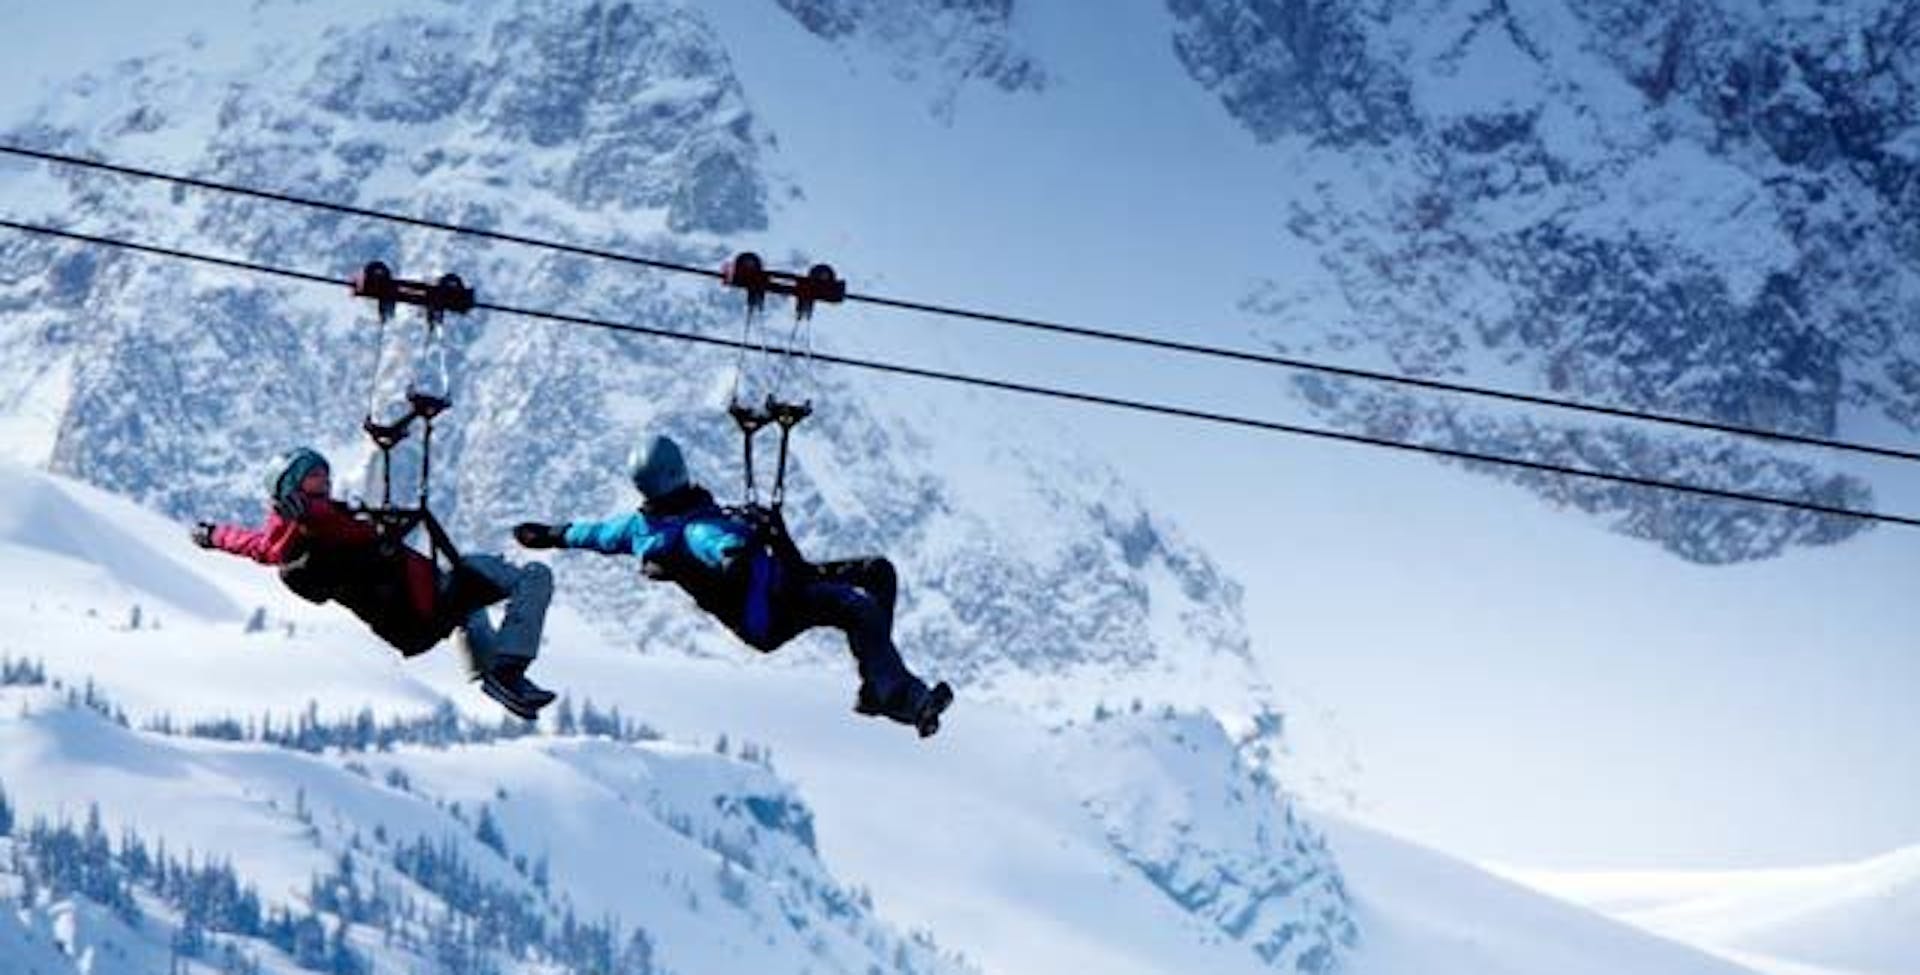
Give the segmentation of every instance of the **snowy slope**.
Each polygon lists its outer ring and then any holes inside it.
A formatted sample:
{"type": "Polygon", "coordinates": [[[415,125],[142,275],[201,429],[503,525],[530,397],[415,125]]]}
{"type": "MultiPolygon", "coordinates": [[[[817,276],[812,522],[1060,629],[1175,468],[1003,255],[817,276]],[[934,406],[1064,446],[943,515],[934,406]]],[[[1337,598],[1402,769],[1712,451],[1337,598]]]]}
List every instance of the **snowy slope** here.
{"type": "Polygon", "coordinates": [[[1672,972],[1699,972],[1726,975],[1750,971],[1746,966],[1713,958],[1679,944],[1623,929],[1618,922],[1545,898],[1516,883],[1488,875],[1478,868],[1381,833],[1336,820],[1328,822],[1328,836],[1355,890],[1359,918],[1368,931],[1379,931],[1356,956],[1354,968],[1363,971],[1472,975],[1553,973],[1571,975],[1629,972],[1657,975],[1672,972]]]}
{"type": "Polygon", "coordinates": [[[207,620],[237,619],[240,609],[221,589],[206,585],[185,569],[191,556],[180,550],[177,537],[137,538],[121,526],[130,521],[149,521],[139,506],[84,485],[37,478],[15,465],[7,464],[0,501],[0,544],[7,548],[5,588],[11,592],[28,593],[47,578],[37,573],[55,570],[62,582],[54,587],[117,595],[131,601],[158,600],[207,620]]]}
{"type": "MultiPolygon", "coordinates": [[[[9,702],[5,759],[0,772],[23,816],[76,820],[97,804],[108,836],[136,835],[168,849],[226,862],[269,903],[323,910],[309,889],[318,876],[335,880],[343,857],[369,882],[412,887],[427,911],[458,910],[479,926],[504,927],[506,912],[468,902],[405,859],[424,847],[446,862],[459,858],[480,882],[525,899],[557,929],[563,912],[585,919],[623,918],[622,941],[645,929],[655,964],[678,972],[744,966],[761,971],[862,970],[907,959],[919,971],[960,971],[961,967],[876,925],[855,892],[837,887],[813,857],[806,810],[759,767],[692,748],[584,738],[526,739],[510,744],[315,756],[269,746],[183,739],[120,728],[90,710],[64,707],[53,695],[13,693],[9,702]],[[494,842],[477,824],[494,822],[494,842]]],[[[379,967],[422,962],[407,936],[430,942],[431,928],[362,915],[348,938],[379,967]],[[376,947],[393,940],[404,950],[389,953],[376,947]]]]}
{"type": "MultiPolygon", "coordinates": [[[[1054,972],[1075,964],[1158,971],[1213,970],[1170,959],[1152,919],[1106,901],[1086,904],[1070,877],[1098,886],[1114,882],[1084,863],[1082,850],[1040,825],[1062,813],[1049,786],[1057,780],[1156,784],[1118,801],[1095,787],[1088,800],[1108,841],[1127,851],[1128,871],[1152,871],[1178,891],[1184,889],[1202,914],[1235,914],[1234,896],[1258,884],[1261,870],[1213,853],[1157,870],[1155,850],[1179,849],[1183,839],[1204,843],[1212,823],[1241,816],[1221,788],[1193,774],[1224,758],[1188,718],[1146,738],[1152,749],[1114,748],[1139,734],[1122,716],[1086,725],[1092,737],[1068,751],[1072,764],[1048,775],[1009,767],[1008,755],[1060,753],[1018,731],[1016,718],[1002,713],[956,712],[950,730],[921,753],[903,741],[872,751],[832,730],[831,709],[845,697],[837,688],[809,687],[790,676],[744,681],[696,664],[673,664],[630,684],[648,715],[671,727],[732,727],[756,740],[776,742],[776,763],[802,783],[820,814],[822,852],[909,923],[931,927],[990,971],[1019,970],[1031,960],[1054,972]],[[902,851],[956,885],[932,887],[896,869],[902,851]],[[1200,758],[1141,773],[1198,741],[1200,758]],[[1129,936],[1128,961],[1109,953],[1114,936],[1129,936]],[[987,949],[1004,937],[1015,946],[987,949]]],[[[1560,903],[1459,860],[1341,819],[1302,811],[1299,815],[1324,831],[1360,937],[1338,970],[1369,975],[1455,975],[1634,972],[1733,975],[1750,969],[1560,903]]],[[[1055,741],[1083,732],[1070,727],[1047,735],[1055,741]]]]}
{"type": "Polygon", "coordinates": [[[1516,880],[1668,937],[1713,949],[1767,971],[1857,973],[1861,975],[1898,975],[1920,969],[1920,850],[1906,849],[1856,863],[1785,870],[1662,872],[1516,872],[1516,880]]]}
{"type": "MultiPolygon", "coordinates": [[[[91,522],[113,525],[130,554],[165,552],[155,579],[124,565],[125,591],[96,584],[105,568],[27,544],[55,533],[17,523],[6,537],[9,570],[45,580],[37,589],[12,584],[0,604],[1,654],[46,672],[0,693],[0,782],[20,820],[80,821],[97,803],[106,833],[226,861],[270,904],[318,911],[308,886],[348,853],[361,871],[396,870],[414,838],[452,836],[467,863],[547,910],[642,927],[663,970],[850,971],[957,971],[950,950],[994,973],[1094,964],[1117,971],[1329,972],[1357,940],[1337,866],[1289,798],[1242,762],[1237,745],[1212,717],[1142,712],[1063,729],[969,700],[932,742],[850,713],[847,675],[766,667],[760,659],[689,660],[679,655],[636,655],[604,642],[568,607],[555,612],[541,678],[569,695],[538,735],[501,735],[494,707],[465,682],[449,651],[402,664],[341,614],[299,602],[257,567],[188,547],[182,527],[64,478],[0,466],[4,497],[64,497],[91,522]],[[265,624],[169,601],[160,582],[260,610],[265,624]],[[1119,811],[1186,793],[1193,807],[1172,821],[1115,819],[1119,811]],[[611,739],[587,713],[623,712],[626,733],[611,739]],[[483,808],[507,852],[491,853],[476,827],[483,808]],[[540,861],[551,887],[533,887],[521,858],[540,861]],[[414,730],[369,749],[396,721],[414,730]],[[880,917],[938,939],[894,935],[880,917]],[[768,742],[778,741],[778,775],[767,768],[768,742]]],[[[357,917],[349,940],[378,959],[386,928],[357,917]]],[[[424,890],[424,904],[453,896],[424,890]]]]}
{"type": "MultiPolygon", "coordinates": [[[[164,571],[264,610],[275,624],[252,634],[232,615],[205,617],[154,596],[144,604],[161,626],[129,631],[106,618],[128,593],[50,580],[29,602],[15,589],[0,606],[9,658],[42,660],[49,682],[0,689],[0,784],[16,814],[15,841],[34,818],[79,823],[97,804],[105,833],[228,864],[270,905],[314,910],[316,874],[338,891],[343,854],[364,886],[375,872],[423,905],[447,904],[447,895],[399,868],[413,839],[449,843],[479,877],[525,894],[535,911],[614,917],[645,930],[651,959],[664,970],[861,971],[876,960],[883,970],[952,971],[951,951],[982,971],[1267,972],[1541,972],[1542,959],[1616,960],[1658,974],[1733,971],[1359,827],[1337,826],[1331,852],[1308,817],[1251,768],[1214,718],[1143,708],[1052,728],[1018,712],[963,702],[942,735],[925,742],[851,714],[841,676],[671,655],[635,655],[601,643],[572,611],[559,610],[541,675],[573,698],[624,709],[669,737],[588,735],[549,724],[535,735],[501,737],[468,723],[469,743],[407,743],[363,751],[348,736],[321,750],[188,732],[209,718],[268,719],[291,735],[305,695],[319,719],[370,707],[370,725],[431,717],[446,699],[491,721],[492,711],[438,651],[401,668],[332,614],[275,591],[265,572],[186,549],[181,527],[58,477],[0,467],[7,497],[64,494],[85,514],[178,561],[164,571]],[[273,674],[229,677],[249,656],[273,674]],[[932,935],[901,940],[881,919],[932,935]],[[501,852],[486,842],[481,817],[493,823],[501,852]],[[551,887],[534,885],[536,859],[551,887]]],[[[57,933],[66,955],[148,957],[187,921],[143,892],[143,923],[131,927],[82,897],[46,893],[19,916],[42,956],[57,933]]],[[[432,906],[389,937],[371,920],[345,928],[347,944],[379,964],[414,964],[431,945],[432,906]]],[[[16,571],[72,560],[17,543],[46,533],[15,527],[6,538],[16,571]]],[[[275,971],[295,969],[260,938],[220,936],[275,971]]]]}

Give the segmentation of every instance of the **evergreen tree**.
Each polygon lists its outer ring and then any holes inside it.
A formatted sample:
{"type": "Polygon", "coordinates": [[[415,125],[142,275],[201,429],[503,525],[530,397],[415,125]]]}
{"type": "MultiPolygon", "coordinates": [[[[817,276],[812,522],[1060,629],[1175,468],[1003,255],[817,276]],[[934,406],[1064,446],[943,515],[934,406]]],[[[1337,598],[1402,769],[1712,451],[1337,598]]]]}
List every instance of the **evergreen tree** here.
{"type": "Polygon", "coordinates": [[[488,805],[483,803],[480,807],[475,835],[479,842],[503,857],[507,856],[505,840],[488,805]]]}
{"type": "Polygon", "coordinates": [[[654,971],[653,963],[654,949],[653,943],[644,929],[636,928],[632,934],[621,957],[618,971],[625,975],[651,975],[654,971]]]}
{"type": "Polygon", "coordinates": [[[43,665],[35,661],[21,660],[17,661],[10,657],[0,659],[0,686],[41,686],[47,683],[43,665]]]}

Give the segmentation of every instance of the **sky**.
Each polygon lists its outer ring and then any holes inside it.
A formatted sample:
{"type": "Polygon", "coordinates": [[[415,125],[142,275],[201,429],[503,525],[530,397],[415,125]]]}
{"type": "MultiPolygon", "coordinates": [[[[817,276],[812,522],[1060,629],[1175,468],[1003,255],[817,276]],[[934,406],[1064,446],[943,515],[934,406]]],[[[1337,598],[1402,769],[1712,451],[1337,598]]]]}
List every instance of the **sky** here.
{"type": "MultiPolygon", "coordinates": [[[[1919,600],[1910,591],[1920,565],[1920,531],[1891,527],[1759,565],[1711,568],[1686,564],[1493,480],[1417,458],[1035,401],[1026,416],[1073,432],[1246,585],[1246,615],[1260,656],[1289,695],[1316,705],[1293,719],[1305,747],[1342,741],[1359,757],[1359,815],[1412,838],[1473,858],[1531,867],[1789,866],[1863,857],[1920,842],[1919,600]]],[[[930,81],[899,83],[883,60],[853,58],[810,40],[768,4],[738,1],[710,6],[755,109],[779,136],[777,162],[804,190],[759,245],[830,255],[858,289],[1229,344],[1253,341],[1238,300],[1257,279],[1300,271],[1277,264],[1282,217],[1267,190],[1288,179],[1280,153],[1258,145],[1182,72],[1167,43],[1163,10],[1145,0],[1111,4],[1101,30],[1086,30],[1083,6],[1058,0],[1021,6],[1020,35],[1053,77],[1043,95],[963,89],[950,126],[929,118],[930,81]]],[[[826,342],[844,350],[972,364],[1001,376],[1285,419],[1299,416],[1277,373],[1064,343],[851,308],[834,310],[826,342]]],[[[10,48],[40,55],[0,60],[0,119],[18,118],[55,76],[233,19],[247,4],[182,5],[167,19],[133,16],[132,0],[90,0],[78,5],[0,13],[10,48]]],[[[1920,513],[1920,473],[1865,466],[1887,508],[1920,513]]],[[[863,377],[885,395],[934,396],[913,381],[863,377]]]]}

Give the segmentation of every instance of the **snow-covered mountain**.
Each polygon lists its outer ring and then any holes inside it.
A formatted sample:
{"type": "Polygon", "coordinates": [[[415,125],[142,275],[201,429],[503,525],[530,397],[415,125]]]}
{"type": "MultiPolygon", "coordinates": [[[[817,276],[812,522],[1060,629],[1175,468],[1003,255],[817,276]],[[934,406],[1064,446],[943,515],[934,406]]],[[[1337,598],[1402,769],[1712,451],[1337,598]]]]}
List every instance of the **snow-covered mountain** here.
{"type": "Polygon", "coordinates": [[[178,971],[827,972],[1344,972],[1362,975],[1640,971],[1664,975],[1731,975],[1740,970],[1354,824],[1319,825],[1254,768],[1212,716],[1142,707],[1057,726],[1013,710],[973,709],[926,743],[847,713],[840,682],[812,672],[623,651],[564,608],[553,619],[554,640],[571,651],[541,662],[542,676],[570,695],[536,726],[502,723],[445,652],[402,663],[336,616],[287,596],[243,563],[169,544],[179,527],[112,495],[57,477],[0,464],[0,545],[14,598],[0,605],[0,792],[0,942],[6,963],[45,973],[178,971]],[[86,518],[42,521],[21,514],[57,508],[86,518]],[[138,570],[102,565],[145,550],[138,570]]]}
{"type": "MultiPolygon", "coordinates": [[[[206,37],[72,81],[10,139],[382,207],[715,266],[728,254],[719,237],[764,228],[778,203],[803,189],[776,172],[774,127],[755,114],[714,31],[697,12],[669,3],[587,5],[527,2],[448,4],[405,15],[273,8],[299,35],[206,37]]],[[[971,402],[965,426],[914,417],[839,374],[807,372],[804,388],[822,407],[801,431],[789,517],[810,553],[891,553],[908,579],[900,631],[910,656],[970,689],[1085,711],[1104,699],[1210,705],[1245,718],[1274,708],[1273,694],[1249,662],[1238,588],[1103,465],[994,402],[971,402]]],[[[131,495],[178,517],[256,518],[261,463],[288,444],[311,443],[342,461],[367,456],[359,434],[374,353],[368,314],[336,293],[13,236],[0,244],[0,344],[14,455],[131,495]]],[[[518,519],[602,517],[635,503],[619,472],[625,452],[648,429],[674,432],[706,479],[728,495],[738,490],[738,436],[723,412],[735,357],[496,317],[451,330],[452,414],[438,442],[436,497],[459,536],[487,549],[518,519]]],[[[615,265],[423,234],[253,201],[187,194],[64,170],[11,171],[7,195],[24,213],[197,248],[345,275],[375,256],[416,277],[456,269],[489,299],[699,332],[736,333],[741,309],[736,296],[615,265]]],[[[693,621],[674,597],[638,592],[630,565],[584,559],[567,567],[567,585],[607,626],[645,646],[732,648],[716,628],[693,621]]]]}
{"type": "MultiPolygon", "coordinates": [[[[1288,154],[1270,196],[1286,221],[1274,239],[1293,255],[1288,272],[1249,291],[1245,308],[1272,317],[1275,346],[1333,356],[1376,350],[1394,370],[1491,382],[1582,400],[1798,433],[1874,438],[1920,430],[1920,278],[1914,272],[1920,200],[1920,17],[1909,2],[1808,3],[1478,2],[1279,3],[1275,0],[1171,0],[1181,61],[1253,134],[1288,154]]],[[[1825,457],[1417,397],[1361,386],[1303,380],[1305,394],[1325,416],[1374,433],[1859,507],[1872,500],[1867,483],[1825,457]]],[[[1788,544],[1830,544],[1861,530],[1859,523],[1506,471],[1547,496],[1603,515],[1617,530],[1652,539],[1685,558],[1716,563],[1776,555],[1788,544]]]]}
{"type": "Polygon", "coordinates": [[[961,88],[971,82],[986,82],[1006,92],[1041,91],[1048,85],[1046,72],[1032,56],[1022,52],[1013,36],[1013,0],[956,3],[951,0],[911,0],[886,4],[877,0],[775,0],[806,30],[828,42],[859,42],[883,51],[897,80],[929,83],[934,94],[927,106],[935,118],[952,121],[961,88]]]}
{"type": "MultiPolygon", "coordinates": [[[[1248,246],[1181,266],[1195,308],[1282,313],[1279,345],[1598,400],[1813,432],[1874,432],[1912,420],[1914,282],[1899,256],[1908,225],[1871,216],[1908,185],[1909,46],[1846,39],[1905,36],[1899,5],[1866,4],[1843,24],[1781,8],[1784,37],[1757,41],[1769,19],[1703,11],[1724,44],[1681,46],[1659,85],[1616,39],[1631,10],[1441,3],[1372,7],[1224,0],[1116,7],[1108,17],[1176,53],[1188,86],[1148,105],[1159,121],[1205,108],[1265,144],[1235,164],[1288,177],[1231,193],[1248,246]],[[1821,151],[1757,153],[1769,128],[1701,116],[1712,78],[1833,44],[1825,108],[1800,127],[1832,133],[1841,114],[1864,125],[1821,151]],[[1816,276],[1850,235],[1877,243],[1804,310],[1775,292],[1816,276]],[[1791,175],[1836,203],[1818,212],[1779,201],[1791,175]],[[1447,220],[1407,223],[1423,199],[1447,220]],[[1853,82],[1878,94],[1843,112],[1853,82]]],[[[705,11],[670,2],[590,5],[473,0],[390,14],[373,5],[265,4],[143,56],[63,82],[9,139],[711,265],[742,241],[777,253],[808,238],[906,281],[950,279],[938,245],[924,259],[889,246],[899,235],[928,239],[941,219],[875,194],[863,212],[841,212],[847,185],[890,185],[889,167],[929,167],[954,144],[896,157],[833,124],[836,111],[892,112],[895,88],[939,129],[974,115],[1008,113],[1012,133],[1034,131],[1026,107],[1133,102],[1141,96],[1036,41],[1064,30],[1061,12],[1003,2],[880,5],[836,0],[705,11]],[[835,60],[870,93],[857,105],[831,84],[835,60]]],[[[1132,697],[1213,706],[1243,723],[1278,706],[1270,680],[1250,665],[1240,587],[1094,455],[1014,402],[809,373],[821,410],[798,452],[793,518],[812,552],[889,551],[909,578],[902,642],[973,688],[1076,713],[1132,697]]],[[[325,292],[16,236],[0,242],[0,395],[8,453],[134,495],[178,516],[252,517],[258,465],[288,442],[312,442],[343,460],[366,456],[355,430],[370,353],[365,319],[325,292]]],[[[717,486],[737,476],[735,436],[719,412],[733,363],[723,355],[526,322],[486,319],[454,329],[454,397],[438,495],[461,536],[491,548],[512,520],[606,513],[629,505],[617,460],[643,428],[676,432],[717,486]]],[[[8,164],[4,193],[17,212],[344,275],[376,255],[415,275],[456,268],[491,298],[696,330],[732,332],[739,308],[730,294],[622,267],[65,170],[8,164]]],[[[1804,453],[1606,428],[1301,380],[1306,408],[1376,432],[1855,504],[1869,500],[1864,474],[1804,453]]],[[[1851,535],[1854,524],[1562,479],[1532,483],[1699,561],[1734,561],[1851,535]]],[[[592,561],[569,571],[569,584],[608,629],[653,645],[727,652],[717,633],[633,586],[625,565],[592,561]]],[[[918,351],[973,365],[1030,353],[929,341],[918,351]]],[[[981,184],[1016,207],[1029,188],[999,174],[981,184]]],[[[930,136],[891,115],[894,142],[930,136]]],[[[1078,192],[1109,192],[1090,172],[1078,192]]]]}
{"type": "MultiPolygon", "coordinates": [[[[87,483],[0,471],[0,656],[38,662],[2,700],[0,783],[18,813],[0,885],[23,909],[0,913],[0,946],[51,970],[143,970],[184,942],[203,966],[326,964],[313,951],[407,967],[463,950],[526,970],[580,965],[597,944],[662,970],[882,971],[1732,972],[1728,965],[1535,897],[1447,858],[1337,823],[1330,844],[1290,794],[1310,781],[1287,762],[1302,720],[1253,660],[1239,584],[1181,532],[1178,492],[1145,501],[1130,478],[1180,480],[1182,443],[996,399],[822,369],[797,380],[822,409],[801,431],[791,517],[810,553],[888,552],[908,579],[900,639],[911,662],[962,687],[948,733],[922,744],[852,718],[843,652],[827,638],[754,660],[672,594],[636,586],[632,565],[567,554],[543,678],[570,692],[579,724],[514,735],[460,716],[481,703],[438,655],[403,668],[342,619],[291,601],[254,567],[187,551],[175,518],[257,518],[260,463],[293,441],[359,462],[373,324],[340,293],[6,234],[0,237],[0,453],[87,483]],[[234,879],[286,914],[214,927],[133,852],[161,842],[212,887],[234,879]],[[403,889],[410,918],[360,912],[347,867],[403,889]],[[490,911],[509,911],[517,941],[486,941],[490,911]],[[63,875],[76,847],[105,867],[63,875]],[[106,850],[86,825],[97,801],[106,850]]],[[[1671,19],[1574,4],[1155,2],[1076,4],[462,0],[413,6],[266,0],[105,68],[61,75],[6,139],[710,266],[750,245],[787,267],[830,258],[860,284],[1017,310],[1171,322],[1211,342],[1243,339],[1227,322],[1261,319],[1261,340],[1354,362],[1815,432],[1885,436],[1916,424],[1910,206],[1911,48],[1898,4],[1860,5],[1857,35],[1789,4],[1671,19]],[[1847,84],[1875,85],[1873,154],[1760,154],[1755,115],[1702,109],[1725,72],[1854,56],[1861,72],[1818,85],[1803,129],[1830,128],[1847,84]],[[1650,70],[1619,25],[1715,36],[1650,70]],[[1106,26],[1111,46],[1061,43],[1106,26]]],[[[455,320],[436,498],[470,548],[497,548],[512,521],[600,516],[631,506],[619,462],[642,429],[674,432],[716,487],[736,484],[738,442],[723,415],[733,357],[497,316],[455,320]]],[[[11,215],[340,275],[380,256],[411,277],[457,270],[492,300],[716,334],[739,334],[737,296],[626,267],[4,160],[0,201],[11,215]]],[[[835,307],[816,325],[822,345],[1054,381],[1242,397],[1222,409],[1296,409],[1381,432],[1858,503],[1869,473],[1808,454],[1596,429],[1304,382],[1283,402],[1266,373],[1252,378],[939,331],[835,307]]],[[[1848,537],[1855,527],[1559,482],[1537,485],[1697,562],[1734,562],[1848,537]]],[[[1267,542],[1300,574],[1320,556],[1291,537],[1267,542]]],[[[1258,468],[1235,504],[1294,469],[1258,468]]]]}

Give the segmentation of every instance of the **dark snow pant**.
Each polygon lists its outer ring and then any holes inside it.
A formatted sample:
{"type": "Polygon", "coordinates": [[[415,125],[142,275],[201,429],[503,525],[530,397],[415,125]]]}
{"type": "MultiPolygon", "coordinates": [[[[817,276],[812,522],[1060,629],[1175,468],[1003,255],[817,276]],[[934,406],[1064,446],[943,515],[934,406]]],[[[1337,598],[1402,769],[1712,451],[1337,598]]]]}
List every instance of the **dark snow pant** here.
{"type": "Polygon", "coordinates": [[[891,713],[908,714],[916,710],[927,689],[924,683],[907,669],[891,637],[897,591],[897,575],[890,561],[880,557],[820,563],[799,578],[781,596],[776,615],[784,622],[779,643],[817,625],[843,630],[857,665],[862,684],[862,697],[891,713]]]}

